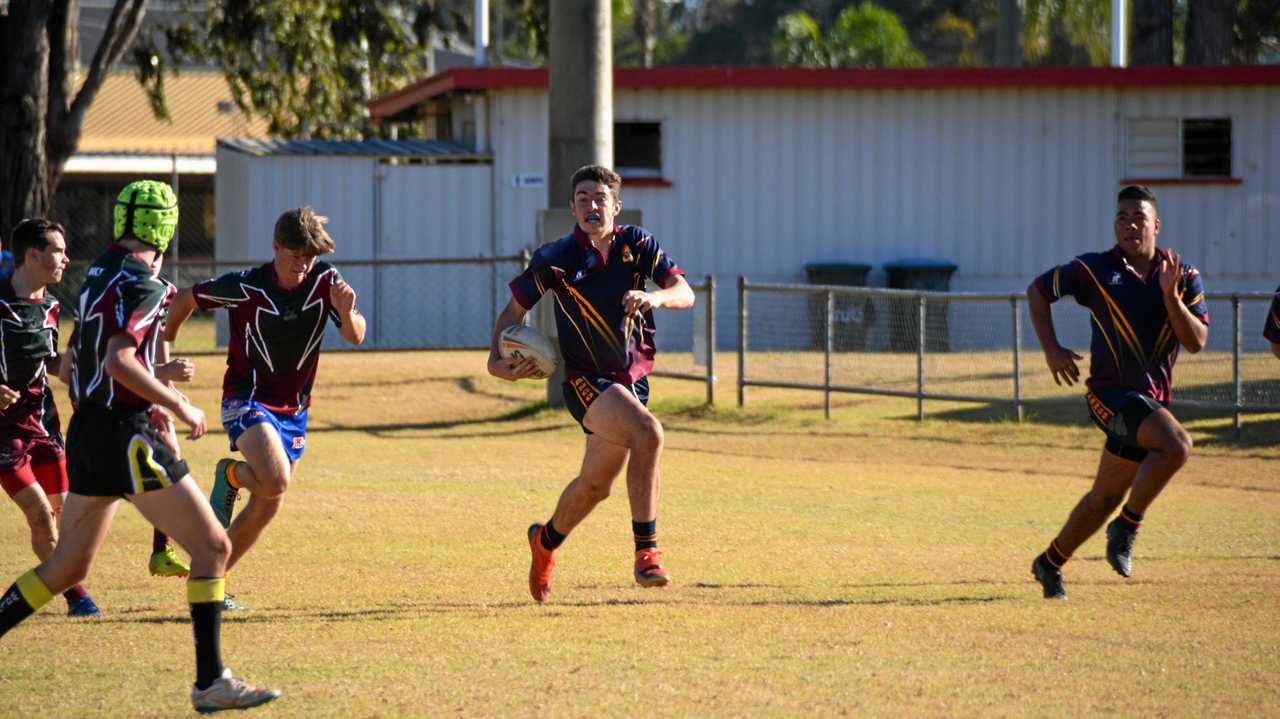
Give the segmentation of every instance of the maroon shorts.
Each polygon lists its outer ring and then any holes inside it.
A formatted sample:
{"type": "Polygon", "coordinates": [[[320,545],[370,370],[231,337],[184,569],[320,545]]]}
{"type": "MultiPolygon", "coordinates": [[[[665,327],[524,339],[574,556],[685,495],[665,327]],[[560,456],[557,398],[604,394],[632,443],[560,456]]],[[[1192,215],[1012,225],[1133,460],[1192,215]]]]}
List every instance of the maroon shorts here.
{"type": "Polygon", "coordinates": [[[63,444],[59,436],[38,437],[9,437],[0,439],[0,485],[10,497],[29,486],[38,483],[47,494],[60,494],[68,492],[68,481],[63,444]]]}

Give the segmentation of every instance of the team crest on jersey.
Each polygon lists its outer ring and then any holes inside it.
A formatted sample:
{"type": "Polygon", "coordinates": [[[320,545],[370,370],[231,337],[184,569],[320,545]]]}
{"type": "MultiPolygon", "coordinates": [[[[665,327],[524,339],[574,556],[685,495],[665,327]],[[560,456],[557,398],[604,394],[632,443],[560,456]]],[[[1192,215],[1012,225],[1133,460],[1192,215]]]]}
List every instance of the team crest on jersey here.
{"type": "Polygon", "coordinates": [[[634,258],[628,245],[623,245],[622,252],[622,261],[625,263],[634,263],[634,258]]]}

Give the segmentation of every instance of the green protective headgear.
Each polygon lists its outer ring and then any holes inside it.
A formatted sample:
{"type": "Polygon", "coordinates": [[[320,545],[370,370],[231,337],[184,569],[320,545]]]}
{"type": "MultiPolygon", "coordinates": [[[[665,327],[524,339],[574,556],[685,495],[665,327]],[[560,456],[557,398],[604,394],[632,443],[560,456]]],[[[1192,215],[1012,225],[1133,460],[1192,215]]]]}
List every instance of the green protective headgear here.
{"type": "Polygon", "coordinates": [[[169,185],[163,182],[151,180],[140,180],[128,184],[117,197],[113,211],[113,236],[116,241],[130,236],[164,253],[176,230],[179,213],[177,196],[169,185]]]}

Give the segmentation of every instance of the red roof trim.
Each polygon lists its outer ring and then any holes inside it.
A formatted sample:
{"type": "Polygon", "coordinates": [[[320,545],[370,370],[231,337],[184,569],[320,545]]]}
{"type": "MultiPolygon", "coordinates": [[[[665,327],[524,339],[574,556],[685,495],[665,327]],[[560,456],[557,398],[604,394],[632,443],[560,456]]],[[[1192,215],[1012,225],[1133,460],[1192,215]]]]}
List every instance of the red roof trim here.
{"type": "Polygon", "coordinates": [[[1224,185],[1232,186],[1244,184],[1242,178],[1222,178],[1202,177],[1200,178],[1132,178],[1120,180],[1119,184],[1124,186],[1131,185],[1224,185]]]}
{"type": "MultiPolygon", "coordinates": [[[[647,69],[627,68],[614,70],[614,88],[629,90],[648,89],[843,89],[847,90],[1084,87],[1119,87],[1136,88],[1202,86],[1280,86],[1280,65],[1250,65],[1205,67],[1165,66],[1130,67],[937,68],[872,70],[751,67],[667,67],[647,69]]],[[[546,89],[548,74],[546,68],[456,68],[418,82],[372,101],[369,106],[373,118],[386,118],[433,97],[455,90],[546,89]]]]}

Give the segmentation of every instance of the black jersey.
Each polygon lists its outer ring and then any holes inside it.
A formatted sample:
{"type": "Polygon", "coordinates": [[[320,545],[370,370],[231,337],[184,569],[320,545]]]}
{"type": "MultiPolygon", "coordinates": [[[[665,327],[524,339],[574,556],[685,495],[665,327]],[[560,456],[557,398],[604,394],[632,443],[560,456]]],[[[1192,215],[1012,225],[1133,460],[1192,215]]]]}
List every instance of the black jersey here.
{"type": "Polygon", "coordinates": [[[21,398],[0,413],[0,436],[42,436],[59,432],[57,411],[48,385],[47,362],[57,358],[59,303],[49,292],[37,300],[17,297],[10,280],[0,281],[0,382],[19,393],[21,398]]]}
{"type": "Polygon", "coordinates": [[[145,410],[152,404],[113,380],[105,368],[108,342],[114,336],[123,332],[132,338],[136,347],[135,357],[148,371],[154,373],[156,350],[168,308],[177,290],[172,284],[154,275],[151,266],[119,244],[113,244],[89,267],[78,298],[79,310],[72,341],[74,362],[71,390],[72,399],[77,407],[89,404],[124,410],[145,410]]]}

